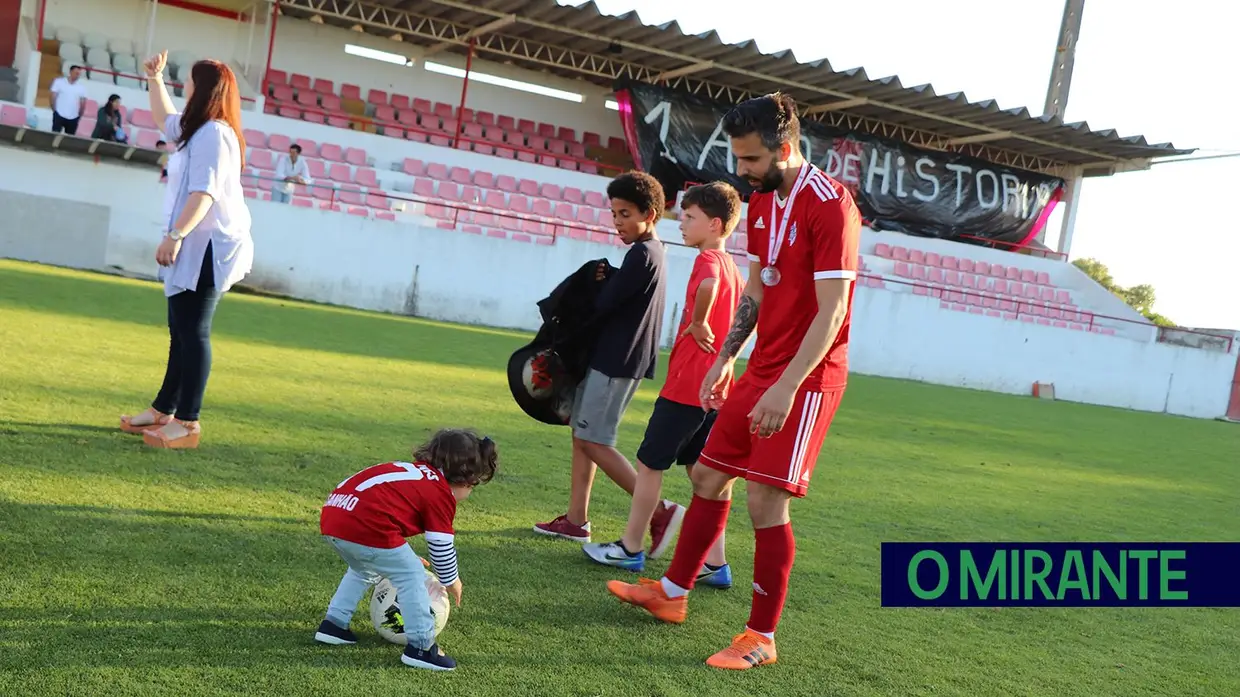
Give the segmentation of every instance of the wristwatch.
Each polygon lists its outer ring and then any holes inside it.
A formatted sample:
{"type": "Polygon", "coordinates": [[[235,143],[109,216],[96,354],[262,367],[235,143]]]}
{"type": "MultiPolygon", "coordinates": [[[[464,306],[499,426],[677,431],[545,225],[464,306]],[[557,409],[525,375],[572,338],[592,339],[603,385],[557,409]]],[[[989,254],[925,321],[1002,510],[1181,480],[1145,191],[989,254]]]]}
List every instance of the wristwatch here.
{"type": "Polygon", "coordinates": [[[174,229],[170,229],[165,233],[167,237],[175,241],[182,241],[187,237],[188,233],[179,233],[174,229]]]}

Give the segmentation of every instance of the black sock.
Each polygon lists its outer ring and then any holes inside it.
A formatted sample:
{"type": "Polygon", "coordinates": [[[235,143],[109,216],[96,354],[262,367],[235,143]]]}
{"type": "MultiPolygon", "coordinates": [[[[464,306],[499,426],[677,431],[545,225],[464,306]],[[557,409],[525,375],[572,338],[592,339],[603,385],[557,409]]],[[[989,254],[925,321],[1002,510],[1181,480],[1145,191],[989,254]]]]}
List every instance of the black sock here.
{"type": "Polygon", "coordinates": [[[615,544],[620,547],[628,556],[633,557],[639,553],[630,551],[625,545],[622,540],[618,540],[615,544]]]}
{"type": "Polygon", "coordinates": [[[705,567],[711,571],[716,571],[722,568],[725,565],[717,565],[719,566],[708,564],[710,563],[704,563],[705,567]]]}

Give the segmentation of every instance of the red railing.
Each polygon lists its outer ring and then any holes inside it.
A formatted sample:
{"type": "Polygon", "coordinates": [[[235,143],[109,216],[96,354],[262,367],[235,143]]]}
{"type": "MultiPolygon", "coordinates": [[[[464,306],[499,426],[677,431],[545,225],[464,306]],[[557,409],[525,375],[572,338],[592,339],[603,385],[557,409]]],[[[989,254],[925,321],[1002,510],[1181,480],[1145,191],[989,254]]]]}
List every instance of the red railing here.
{"type": "MultiPolygon", "coordinates": [[[[552,157],[557,161],[571,161],[579,166],[588,165],[603,171],[621,172],[626,171],[624,167],[528,147],[469,136],[459,133],[428,128],[418,124],[408,124],[398,121],[381,121],[371,117],[343,112],[330,112],[318,107],[313,107],[296,102],[277,102],[268,97],[267,113],[278,115],[278,110],[285,106],[300,111],[304,114],[314,114],[323,117],[325,123],[331,118],[362,125],[395,129],[405,132],[412,132],[427,136],[428,141],[431,137],[447,138],[450,144],[446,146],[438,146],[460,149],[461,144],[483,144],[495,149],[511,150],[515,153],[527,153],[535,157],[535,161],[527,164],[538,164],[537,157],[552,157]]],[[[465,125],[458,123],[458,130],[465,125]]]]}
{"type": "Polygon", "coordinates": [[[1055,251],[1037,249],[1026,246],[1020,246],[1016,243],[986,238],[965,234],[957,234],[956,238],[971,240],[982,243],[982,246],[987,246],[992,248],[1001,247],[1006,248],[1007,251],[1014,251],[1012,248],[1019,246],[1021,251],[1028,251],[1029,255],[1034,256],[1039,256],[1045,258],[1055,258],[1061,261],[1067,261],[1068,255],[1064,253],[1055,251]]]}
{"type": "Polygon", "coordinates": [[[1149,322],[1101,314],[1060,303],[1035,301],[1021,298],[985,294],[974,289],[933,285],[868,273],[860,273],[858,278],[878,280],[883,285],[896,284],[913,288],[913,294],[937,299],[941,302],[965,306],[971,310],[992,311],[1004,315],[1015,315],[1011,319],[1026,317],[1082,325],[1088,332],[1105,326],[1098,320],[1158,330],[1157,340],[1162,341],[1163,329],[1216,339],[1227,344],[1224,353],[1231,353],[1234,337],[1176,327],[1163,327],[1149,322]],[[1072,313],[1077,319],[1053,319],[1045,313],[1050,310],[1072,313]],[[1015,304],[1015,309],[1003,309],[1003,303],[1015,304]],[[917,289],[923,289],[927,292],[918,293],[917,289]],[[954,300],[959,295],[963,300],[954,300]],[[993,301],[990,305],[986,304],[988,300],[993,301]]]}

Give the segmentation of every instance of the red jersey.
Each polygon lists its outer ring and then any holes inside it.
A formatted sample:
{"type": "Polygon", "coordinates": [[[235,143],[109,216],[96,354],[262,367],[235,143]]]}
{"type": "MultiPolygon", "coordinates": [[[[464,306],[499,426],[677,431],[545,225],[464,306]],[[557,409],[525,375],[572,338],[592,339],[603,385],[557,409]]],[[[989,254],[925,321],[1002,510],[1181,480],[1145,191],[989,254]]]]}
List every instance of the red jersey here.
{"type": "MultiPolygon", "coordinates": [[[[713,277],[716,282],[716,298],[706,322],[715,336],[714,345],[718,351],[726,338],[744,285],[740,272],[730,254],[722,250],[704,250],[696,257],[686,292],[683,312],[669,361],[668,377],[660,396],[674,402],[696,406],[700,405],[700,389],[707,373],[717,358],[717,354],[704,352],[692,337],[683,333],[692,321],[697,294],[703,281],[713,277]]],[[[721,395],[726,397],[730,384],[730,378],[721,395]]]]}
{"type": "MultiPolygon", "coordinates": [[[[748,204],[748,259],[764,267],[769,264],[771,240],[777,240],[781,224],[785,230],[783,242],[774,255],[780,278],[774,286],[763,285],[754,350],[748,362],[745,377],[763,386],[774,385],[797,352],[817,311],[815,281],[826,279],[855,279],[857,274],[861,218],[852,196],[844,186],[807,162],[808,168],[788,210],[788,202],[779,200],[776,192],[752,194],[748,204]]],[[[847,312],[839,331],[822,362],[811,371],[803,386],[825,391],[845,387],[847,380],[847,357],[854,286],[849,289],[847,312]]]]}
{"type": "Polygon", "coordinates": [[[457,502],[443,474],[435,468],[423,463],[389,462],[364,469],[340,483],[326,500],[321,512],[320,527],[321,533],[366,546],[381,548],[396,548],[406,543],[405,538],[428,532],[452,535],[457,502]]]}

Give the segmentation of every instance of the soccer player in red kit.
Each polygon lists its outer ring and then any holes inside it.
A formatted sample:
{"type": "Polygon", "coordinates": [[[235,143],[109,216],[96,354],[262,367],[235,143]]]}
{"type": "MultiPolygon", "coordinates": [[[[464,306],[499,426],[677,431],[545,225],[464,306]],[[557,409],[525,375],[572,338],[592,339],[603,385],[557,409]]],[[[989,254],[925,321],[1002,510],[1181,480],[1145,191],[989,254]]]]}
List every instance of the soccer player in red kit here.
{"type": "Polygon", "coordinates": [[[746,480],[748,509],[755,532],[754,589],[750,616],[744,631],[706,662],[712,667],[741,670],[777,661],[774,634],[783,608],[796,549],[788,510],[790,499],[805,496],[818,455],[846,386],[848,343],[861,222],[859,212],[848,190],[805,160],[800,151],[800,127],[793,99],[778,93],[743,101],[724,117],[723,130],[729,136],[739,175],[755,187],[748,204],[749,277],[731,328],[713,368],[703,381],[701,398],[705,406],[719,402],[718,389],[732,373],[735,359],[756,328],[758,339],[746,370],[721,408],[693,475],[694,492],[670,567],[662,580],[640,579],[637,584],[610,581],[607,589],[622,600],[643,608],[662,621],[681,624],[687,616],[687,596],[711,546],[724,529],[731,504],[733,482],[738,477],[746,480]]]}
{"type": "Polygon", "coordinates": [[[358,640],[348,628],[353,614],[366,591],[385,577],[391,581],[401,602],[406,646],[400,660],[410,667],[434,670],[453,670],[457,663],[437,646],[422,564],[404,538],[425,535],[432,570],[459,606],[462,586],[458,573],[454,526],[457,503],[466,499],[475,487],[492,479],[498,466],[495,442],[467,430],[449,429],[441,430],[413,453],[413,462],[391,462],[370,466],[339,483],[322,506],[319,529],[348,566],[314,639],[327,645],[351,645],[358,640]]]}

